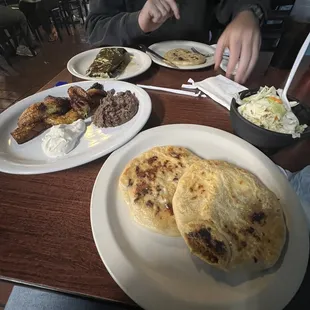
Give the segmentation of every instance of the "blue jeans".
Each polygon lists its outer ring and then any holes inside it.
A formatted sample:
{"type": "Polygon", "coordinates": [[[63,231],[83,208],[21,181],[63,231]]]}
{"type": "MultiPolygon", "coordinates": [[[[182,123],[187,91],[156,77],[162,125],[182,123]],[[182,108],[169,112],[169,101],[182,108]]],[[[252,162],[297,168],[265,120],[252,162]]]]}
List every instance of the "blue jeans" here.
{"type": "Polygon", "coordinates": [[[75,310],[114,310],[135,309],[135,307],[127,307],[116,304],[109,302],[104,302],[81,298],[63,294],[37,289],[20,286],[15,286],[6,305],[5,310],[75,310]]]}

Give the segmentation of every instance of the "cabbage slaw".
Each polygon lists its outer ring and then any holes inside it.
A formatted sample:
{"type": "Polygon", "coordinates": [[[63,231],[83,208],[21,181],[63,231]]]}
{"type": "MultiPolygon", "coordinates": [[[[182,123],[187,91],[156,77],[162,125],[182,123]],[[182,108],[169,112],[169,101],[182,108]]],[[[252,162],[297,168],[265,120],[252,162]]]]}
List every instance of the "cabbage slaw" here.
{"type": "MultiPolygon", "coordinates": [[[[277,93],[276,87],[268,87],[261,87],[257,94],[256,94],[237,101],[240,106],[238,107],[238,111],[244,118],[258,126],[272,131],[286,134],[290,134],[295,138],[300,137],[300,135],[307,127],[307,125],[300,125],[299,121],[293,112],[287,111],[281,99],[277,93]]],[[[296,105],[296,102],[289,102],[292,106],[296,105]]]]}

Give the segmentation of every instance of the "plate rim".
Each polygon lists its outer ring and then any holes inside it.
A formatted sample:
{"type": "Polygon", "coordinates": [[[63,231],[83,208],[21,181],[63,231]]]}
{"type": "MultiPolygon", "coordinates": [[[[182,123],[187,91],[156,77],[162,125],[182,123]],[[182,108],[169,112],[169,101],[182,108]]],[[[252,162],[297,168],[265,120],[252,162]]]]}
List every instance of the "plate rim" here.
{"type": "MultiPolygon", "coordinates": [[[[140,106],[145,116],[144,120],[135,124],[134,129],[131,134],[128,134],[125,139],[119,141],[109,148],[84,157],[83,159],[78,160],[78,162],[74,161],[74,157],[64,158],[65,162],[64,164],[62,158],[57,161],[37,166],[27,165],[16,165],[9,161],[8,163],[1,155],[1,146],[0,149],[0,172],[18,175],[31,175],[55,172],[69,169],[89,163],[106,155],[109,154],[127,143],[138,134],[147,122],[152,112],[152,102],[148,93],[143,89],[134,84],[125,81],[112,80],[102,81],[103,86],[106,84],[115,84],[115,83],[129,86],[131,88],[138,89],[146,99],[140,106]]],[[[34,104],[36,101],[31,97],[35,97],[39,94],[42,94],[42,97],[50,95],[50,91],[54,88],[60,89],[61,88],[68,88],[72,86],[80,86],[93,84],[93,81],[83,81],[79,82],[74,82],[51,88],[33,94],[15,103],[5,110],[0,115],[0,124],[4,121],[6,121],[11,118],[14,113],[19,110],[21,105],[32,100],[34,104]]],[[[28,107],[32,103],[29,103],[28,107]]]]}
{"type": "MultiPolygon", "coordinates": [[[[168,68],[176,70],[189,71],[193,70],[197,70],[205,68],[207,68],[214,65],[215,64],[215,60],[211,63],[209,64],[205,63],[200,65],[184,66],[180,66],[177,68],[173,67],[166,63],[159,60],[155,57],[154,57],[149,53],[147,54],[151,57],[152,61],[158,65],[168,68]]],[[[154,46],[157,46],[162,44],[177,43],[181,42],[180,43],[184,42],[201,45],[207,46],[209,48],[215,51],[213,47],[212,46],[202,42],[186,40],[165,40],[167,41],[163,41],[155,43],[149,46],[149,48],[153,50],[154,46]]]]}
{"type": "MultiPolygon", "coordinates": [[[[105,253],[110,253],[110,251],[100,251],[99,239],[95,230],[96,221],[95,214],[94,215],[96,197],[98,194],[97,187],[99,186],[100,180],[106,168],[113,169],[113,166],[120,161],[116,159],[122,154],[131,149],[136,143],[139,144],[139,139],[143,140],[148,134],[155,132],[159,133],[167,128],[177,128],[189,130],[203,129],[205,131],[219,132],[225,136],[231,138],[247,147],[249,151],[254,152],[258,159],[266,161],[266,164],[270,165],[275,172],[280,177],[287,182],[287,180],[280,170],[277,171],[276,165],[264,154],[253,146],[240,138],[232,134],[216,128],[201,125],[187,124],[171,124],[152,128],[142,132],[128,143],[114,152],[102,166],[97,176],[93,187],[90,204],[90,220],[93,238],[99,255],[103,263],[111,276],[114,280],[126,294],[138,304],[146,309],[149,304],[146,302],[147,298],[139,297],[133,292],[120,280],[121,276],[114,274],[111,269],[116,268],[106,263],[111,258],[107,258],[105,253]]],[[[309,244],[308,231],[305,217],[303,214],[297,195],[292,191],[295,196],[296,204],[297,215],[296,216],[301,222],[300,228],[306,250],[303,255],[300,256],[300,267],[296,282],[290,287],[290,294],[285,295],[277,306],[276,309],[284,307],[291,301],[296,294],[302,283],[307,269],[309,257],[309,244]]],[[[105,231],[99,233],[109,240],[109,244],[113,243],[113,245],[122,254],[121,246],[116,242],[113,231],[108,228],[111,224],[107,221],[107,225],[101,225],[101,229],[105,231]]],[[[130,275],[137,273],[136,269],[133,273],[133,264],[128,263],[129,260],[123,256],[121,262],[125,261],[126,269],[130,275]]],[[[107,218],[107,208],[104,208],[103,212],[107,218]]],[[[144,290],[144,286],[140,285],[139,289],[144,290]]],[[[104,188],[100,187],[100,191],[102,192],[104,188]]],[[[121,264],[119,264],[117,268],[121,268],[121,264]]],[[[156,293],[158,294],[158,289],[156,293]]]]}
{"type": "Polygon", "coordinates": [[[124,81],[138,76],[146,72],[151,67],[152,63],[152,59],[148,54],[141,51],[137,49],[129,47],[117,46],[105,46],[107,47],[102,47],[90,49],[82,52],[71,57],[66,66],[67,70],[74,76],[81,79],[89,81],[124,81]],[[144,69],[144,70],[139,73],[135,74],[132,74],[127,77],[123,78],[101,78],[89,77],[85,75],[83,75],[79,73],[74,70],[73,69],[72,63],[80,56],[85,55],[90,52],[93,51],[97,51],[97,54],[101,49],[105,49],[107,48],[123,48],[133,53],[139,54],[143,57],[145,57],[145,61],[147,58],[147,63],[144,69]]]}

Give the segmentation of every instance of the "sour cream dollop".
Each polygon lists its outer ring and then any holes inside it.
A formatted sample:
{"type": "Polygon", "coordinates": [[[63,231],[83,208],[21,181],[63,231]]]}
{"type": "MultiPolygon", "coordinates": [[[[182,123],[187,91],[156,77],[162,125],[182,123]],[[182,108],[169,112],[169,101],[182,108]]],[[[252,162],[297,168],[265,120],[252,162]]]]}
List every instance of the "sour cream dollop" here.
{"type": "Polygon", "coordinates": [[[77,142],[81,135],[85,132],[86,126],[83,120],[79,119],[71,124],[63,124],[54,126],[47,132],[42,141],[42,148],[45,154],[49,157],[56,158],[61,157],[67,154],[75,148],[77,144],[77,142]]]}

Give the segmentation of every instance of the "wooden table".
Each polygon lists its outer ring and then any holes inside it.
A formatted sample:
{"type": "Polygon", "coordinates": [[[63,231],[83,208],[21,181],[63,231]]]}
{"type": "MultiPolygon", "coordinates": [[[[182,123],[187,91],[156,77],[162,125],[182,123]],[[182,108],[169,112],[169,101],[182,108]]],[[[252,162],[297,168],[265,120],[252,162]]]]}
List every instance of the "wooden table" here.
{"type": "MultiPolygon", "coordinates": [[[[91,193],[96,176],[107,156],[88,164],[65,171],[47,174],[30,176],[23,176],[0,174],[0,279],[66,292],[112,300],[128,304],[134,304],[117,285],[107,271],[100,259],[92,237],[89,212],[91,193]]],[[[211,126],[231,132],[229,117],[228,111],[211,100],[203,98],[195,98],[154,91],[150,93],[154,110],[145,128],[175,123],[192,123],[211,126]]],[[[217,74],[211,69],[189,72],[176,71],[154,66],[145,74],[130,82],[177,88],[191,77],[196,81],[217,74]]],[[[291,169],[298,169],[310,162],[310,146],[308,141],[300,146],[291,148],[284,151],[274,158],[279,162],[287,162],[291,169]],[[297,155],[308,151],[308,158],[297,155]]],[[[270,69],[266,75],[262,69],[263,57],[255,75],[246,86],[255,87],[263,84],[281,86],[288,72],[270,69]]],[[[289,309],[308,309],[310,302],[307,291],[310,287],[310,276],[309,271],[302,287],[289,309]]],[[[72,78],[65,68],[41,90],[52,87],[59,81],[71,82],[72,78]]],[[[310,100],[310,93],[303,93],[306,99],[310,100]]]]}

